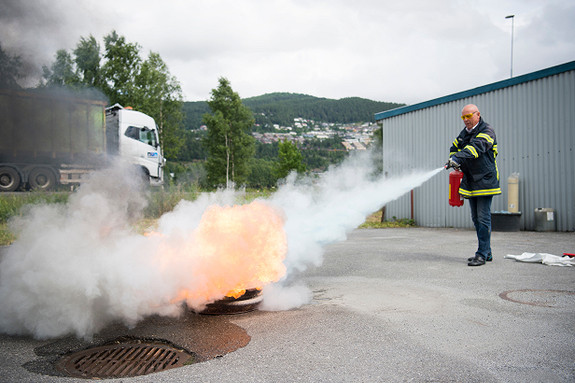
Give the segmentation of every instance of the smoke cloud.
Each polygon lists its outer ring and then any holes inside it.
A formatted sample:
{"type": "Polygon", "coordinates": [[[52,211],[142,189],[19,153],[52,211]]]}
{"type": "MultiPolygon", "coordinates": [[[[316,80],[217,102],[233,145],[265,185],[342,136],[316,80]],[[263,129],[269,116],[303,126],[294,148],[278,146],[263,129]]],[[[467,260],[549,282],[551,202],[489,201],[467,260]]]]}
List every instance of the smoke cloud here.
{"type": "Polygon", "coordinates": [[[338,167],[334,167],[320,177],[299,179],[292,174],[271,198],[236,206],[240,193],[228,190],[202,194],[196,201],[181,201],[174,210],[161,217],[156,230],[148,235],[139,235],[131,228],[147,203],[140,184],[130,181],[124,165],[98,172],[73,195],[66,206],[34,206],[11,224],[19,236],[0,261],[0,331],[11,334],[30,334],[37,338],[48,338],[71,334],[88,339],[110,322],[119,320],[131,327],[146,316],[156,314],[168,316],[179,316],[187,306],[197,311],[244,284],[244,288],[264,287],[263,310],[284,310],[300,306],[310,301],[311,293],[298,279],[298,274],[311,266],[321,266],[325,245],[342,240],[371,213],[437,174],[441,169],[390,178],[373,178],[370,158],[353,156],[338,167]],[[240,252],[240,263],[227,257],[233,252],[240,252]]]}
{"type": "Polygon", "coordinates": [[[50,0],[33,0],[29,1],[9,0],[1,0],[0,5],[0,46],[9,56],[19,57],[22,65],[20,74],[24,77],[18,81],[22,87],[36,87],[42,78],[42,65],[50,66],[54,61],[56,53],[59,49],[64,49],[69,51],[75,47],[81,36],[111,31],[114,28],[107,23],[110,18],[109,12],[101,12],[107,7],[100,3],[94,4],[87,2],[75,3],[72,8],[69,2],[50,0]]]}
{"type": "Polygon", "coordinates": [[[295,275],[311,266],[320,266],[323,260],[324,247],[329,244],[345,240],[348,233],[361,224],[368,215],[425,182],[444,168],[440,168],[425,172],[413,172],[406,175],[389,178],[383,176],[373,178],[373,163],[369,152],[349,157],[341,166],[332,168],[321,176],[320,180],[310,179],[296,180],[295,175],[291,175],[283,186],[270,198],[270,202],[283,208],[287,217],[286,230],[288,241],[288,252],[285,262],[288,272],[284,279],[270,289],[264,289],[264,302],[260,308],[264,310],[283,310],[300,306],[311,299],[311,292],[297,282],[293,282],[295,275]],[[290,308],[289,302],[294,303],[290,308]]]}

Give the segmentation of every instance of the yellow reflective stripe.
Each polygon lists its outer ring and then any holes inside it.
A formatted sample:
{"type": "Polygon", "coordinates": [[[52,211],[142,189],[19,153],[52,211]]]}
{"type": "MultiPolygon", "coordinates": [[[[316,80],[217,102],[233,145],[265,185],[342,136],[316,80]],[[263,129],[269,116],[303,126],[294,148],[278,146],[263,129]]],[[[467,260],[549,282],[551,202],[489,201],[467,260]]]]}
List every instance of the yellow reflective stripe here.
{"type": "Polygon", "coordinates": [[[450,152],[449,155],[449,157],[453,156],[456,152],[450,152]]]}
{"type": "Polygon", "coordinates": [[[493,138],[488,135],[484,133],[480,133],[475,137],[479,138],[483,138],[489,142],[489,143],[493,145],[494,141],[493,138]]]}
{"type": "Polygon", "coordinates": [[[494,144],[492,149],[493,149],[495,156],[499,155],[498,154],[498,149],[497,144],[494,144]]]}
{"type": "Polygon", "coordinates": [[[489,189],[477,191],[472,192],[472,196],[484,196],[488,195],[501,194],[501,189],[499,188],[495,188],[497,189],[489,189]]]}
{"type": "Polygon", "coordinates": [[[473,158],[478,158],[478,154],[475,148],[471,145],[466,145],[468,146],[465,146],[464,150],[466,149],[475,157],[473,158]]]}
{"type": "Polygon", "coordinates": [[[501,194],[501,189],[499,188],[490,189],[476,190],[471,191],[460,188],[459,190],[459,194],[464,196],[466,197],[485,196],[499,194],[501,194]]]}
{"type": "Polygon", "coordinates": [[[454,145],[452,146],[456,146],[454,147],[458,148],[457,140],[454,140],[452,144],[454,145]]]}

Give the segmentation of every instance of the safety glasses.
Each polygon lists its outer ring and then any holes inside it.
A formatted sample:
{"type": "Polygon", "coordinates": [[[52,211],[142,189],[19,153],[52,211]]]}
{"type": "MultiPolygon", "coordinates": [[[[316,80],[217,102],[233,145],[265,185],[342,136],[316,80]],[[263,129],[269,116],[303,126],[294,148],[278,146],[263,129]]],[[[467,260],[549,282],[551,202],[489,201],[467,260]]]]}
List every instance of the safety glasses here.
{"type": "Polygon", "coordinates": [[[466,120],[472,118],[473,114],[477,113],[478,112],[473,112],[473,113],[462,115],[461,118],[462,120],[466,120]]]}

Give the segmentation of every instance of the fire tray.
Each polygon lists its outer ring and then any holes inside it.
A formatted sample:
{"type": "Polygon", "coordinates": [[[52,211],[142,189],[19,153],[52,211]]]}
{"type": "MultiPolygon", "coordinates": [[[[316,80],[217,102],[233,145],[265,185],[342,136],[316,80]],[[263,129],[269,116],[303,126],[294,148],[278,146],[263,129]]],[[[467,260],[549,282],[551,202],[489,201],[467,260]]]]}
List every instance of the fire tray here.
{"type": "Polygon", "coordinates": [[[199,314],[214,315],[238,314],[252,311],[256,309],[263,299],[262,291],[259,289],[249,289],[244,294],[237,298],[227,297],[223,299],[207,305],[207,307],[199,314]]]}

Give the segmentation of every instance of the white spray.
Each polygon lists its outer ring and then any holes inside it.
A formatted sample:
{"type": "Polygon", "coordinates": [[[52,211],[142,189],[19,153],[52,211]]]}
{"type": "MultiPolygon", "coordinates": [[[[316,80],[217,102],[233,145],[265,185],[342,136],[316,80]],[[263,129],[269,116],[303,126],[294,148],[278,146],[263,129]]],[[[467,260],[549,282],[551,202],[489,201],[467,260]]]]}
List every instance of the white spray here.
{"type": "MultiPolygon", "coordinates": [[[[182,201],[170,212],[160,218],[156,236],[146,237],[132,231],[133,222],[145,206],[145,198],[136,183],[129,182],[123,165],[97,173],[72,196],[66,206],[35,206],[27,214],[12,223],[19,239],[7,250],[0,263],[0,331],[12,334],[31,334],[38,338],[50,338],[72,333],[79,337],[89,337],[114,320],[120,320],[131,327],[144,317],[153,314],[176,316],[182,312],[182,302],[197,308],[222,297],[217,294],[194,300],[177,299],[182,288],[192,293],[207,283],[201,272],[205,256],[193,238],[208,207],[214,205],[226,206],[235,203],[238,194],[229,190],[201,195],[196,201],[182,201]],[[166,250],[176,262],[166,262],[166,250]]],[[[367,215],[426,181],[442,169],[386,179],[372,179],[371,161],[354,155],[342,165],[331,169],[318,179],[297,180],[294,174],[264,203],[283,217],[287,249],[283,263],[288,272],[280,282],[265,286],[263,310],[282,310],[297,307],[310,300],[310,292],[303,284],[294,282],[292,276],[312,265],[320,266],[325,245],[345,239],[348,233],[362,223],[367,215]]],[[[259,225],[252,224],[250,230],[260,236],[259,225]]]]}
{"type": "Polygon", "coordinates": [[[294,271],[303,271],[309,266],[319,266],[323,261],[324,245],[345,240],[348,233],[362,223],[367,216],[383,206],[422,184],[441,171],[444,167],[424,172],[415,172],[398,177],[389,178],[381,177],[373,179],[373,168],[369,153],[349,157],[342,165],[331,169],[315,182],[306,179],[296,182],[294,175],[271,198],[272,203],[282,207],[286,214],[286,230],[288,241],[288,253],[285,261],[288,271],[286,279],[277,284],[264,289],[264,301],[260,308],[264,310],[285,310],[307,303],[311,298],[311,292],[300,283],[288,280],[294,271]]]}

